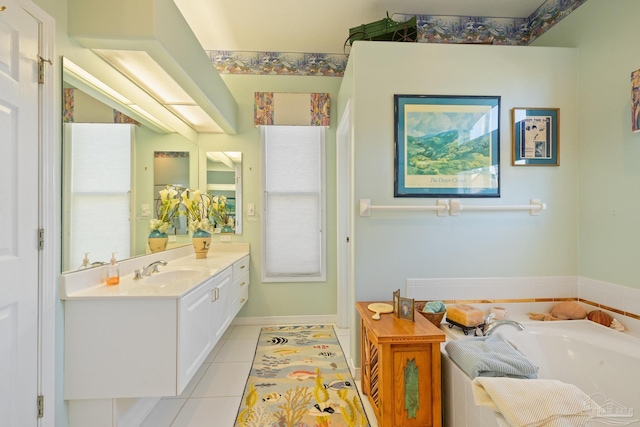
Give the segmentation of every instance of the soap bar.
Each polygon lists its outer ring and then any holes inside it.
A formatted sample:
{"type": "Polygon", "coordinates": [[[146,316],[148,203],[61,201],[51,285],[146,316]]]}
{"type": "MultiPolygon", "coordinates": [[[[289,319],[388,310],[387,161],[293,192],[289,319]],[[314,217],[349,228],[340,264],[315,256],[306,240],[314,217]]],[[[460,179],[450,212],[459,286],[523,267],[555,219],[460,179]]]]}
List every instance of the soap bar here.
{"type": "Polygon", "coordinates": [[[464,326],[475,326],[483,323],[484,320],[482,311],[472,306],[464,304],[448,305],[446,317],[450,320],[464,326]]]}

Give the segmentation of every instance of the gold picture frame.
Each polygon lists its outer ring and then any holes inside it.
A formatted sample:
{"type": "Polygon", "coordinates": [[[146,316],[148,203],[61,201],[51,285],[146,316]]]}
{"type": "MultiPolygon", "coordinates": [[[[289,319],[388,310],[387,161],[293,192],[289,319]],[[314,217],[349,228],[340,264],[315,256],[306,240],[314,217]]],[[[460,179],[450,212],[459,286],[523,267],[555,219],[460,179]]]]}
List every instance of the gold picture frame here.
{"type": "Polygon", "coordinates": [[[399,309],[398,316],[399,318],[414,321],[415,301],[414,299],[399,297],[399,309]]]}

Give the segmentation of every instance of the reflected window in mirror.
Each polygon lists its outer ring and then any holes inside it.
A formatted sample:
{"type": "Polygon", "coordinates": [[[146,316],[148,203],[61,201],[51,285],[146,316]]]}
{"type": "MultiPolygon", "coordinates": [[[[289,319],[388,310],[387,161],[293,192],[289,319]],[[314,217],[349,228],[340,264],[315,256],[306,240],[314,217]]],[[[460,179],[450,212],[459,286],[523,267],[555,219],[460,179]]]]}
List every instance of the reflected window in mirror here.
{"type": "Polygon", "coordinates": [[[90,123],[65,123],[64,128],[64,159],[66,167],[63,182],[63,204],[64,208],[63,223],[63,271],[80,268],[87,252],[95,262],[109,260],[113,251],[123,258],[129,258],[131,250],[130,206],[131,180],[131,161],[134,136],[133,125],[90,123]]]}
{"type": "MultiPolygon", "coordinates": [[[[207,161],[207,194],[212,197],[223,196],[226,198],[226,208],[228,216],[232,218],[234,232],[239,235],[242,231],[242,188],[241,184],[242,170],[242,153],[229,151],[221,152],[214,152],[210,151],[206,153],[207,161]]],[[[216,225],[216,232],[220,232],[221,226],[216,225]]]]}

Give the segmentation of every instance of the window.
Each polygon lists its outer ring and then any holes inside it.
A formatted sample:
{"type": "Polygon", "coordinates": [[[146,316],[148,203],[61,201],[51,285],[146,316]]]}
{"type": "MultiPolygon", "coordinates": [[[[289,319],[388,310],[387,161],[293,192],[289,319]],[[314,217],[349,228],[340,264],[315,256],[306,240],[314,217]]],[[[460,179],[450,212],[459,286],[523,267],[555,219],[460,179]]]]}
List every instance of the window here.
{"type": "Polygon", "coordinates": [[[325,230],[324,136],[325,128],[316,126],[262,126],[261,132],[263,169],[262,174],[263,205],[262,226],[262,282],[317,281],[324,281],[326,277],[325,230]]]}

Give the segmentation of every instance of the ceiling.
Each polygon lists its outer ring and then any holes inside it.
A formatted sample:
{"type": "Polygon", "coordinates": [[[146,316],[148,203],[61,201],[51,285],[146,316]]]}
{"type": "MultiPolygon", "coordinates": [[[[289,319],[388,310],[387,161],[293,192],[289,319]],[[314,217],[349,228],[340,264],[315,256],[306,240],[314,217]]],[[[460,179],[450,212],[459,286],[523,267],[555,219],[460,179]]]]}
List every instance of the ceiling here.
{"type": "Polygon", "coordinates": [[[342,53],[350,28],[377,21],[385,17],[388,11],[391,18],[395,14],[484,17],[528,18],[545,0],[318,0],[174,0],[196,36],[205,50],[335,53],[342,53]]]}

